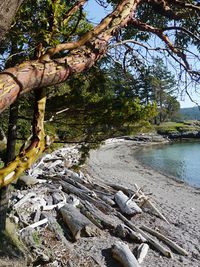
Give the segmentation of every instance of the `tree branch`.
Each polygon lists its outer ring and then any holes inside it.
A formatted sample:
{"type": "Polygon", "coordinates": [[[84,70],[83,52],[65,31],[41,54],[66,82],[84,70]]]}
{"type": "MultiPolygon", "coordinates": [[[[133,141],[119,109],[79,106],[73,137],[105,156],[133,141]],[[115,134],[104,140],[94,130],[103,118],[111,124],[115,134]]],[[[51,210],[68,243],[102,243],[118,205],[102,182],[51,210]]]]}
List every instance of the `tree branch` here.
{"type": "Polygon", "coordinates": [[[191,69],[188,62],[185,54],[176,47],[172,43],[167,35],[162,32],[164,31],[160,28],[156,28],[152,26],[135,19],[132,19],[132,24],[140,30],[148,32],[150,32],[157,35],[167,46],[170,50],[172,52],[175,54],[183,61],[185,69],[191,73],[191,69]]]}
{"type": "Polygon", "coordinates": [[[53,48],[48,49],[46,53],[40,60],[44,60],[48,57],[52,58],[54,55],[62,51],[69,50],[73,50],[84,45],[92,39],[98,36],[100,37],[100,34],[107,35],[109,35],[109,40],[112,34],[113,35],[119,27],[120,26],[125,26],[130,19],[130,18],[132,14],[135,10],[137,6],[142,0],[130,0],[128,1],[121,1],[113,12],[107,16],[92,30],[86,33],[77,41],[68,43],[60,44],[53,48]]]}
{"type": "Polygon", "coordinates": [[[64,17],[65,23],[70,19],[72,15],[74,15],[77,10],[85,4],[88,0],[81,0],[77,1],[73,7],[69,9],[67,13],[66,13],[64,17]]]}
{"type": "Polygon", "coordinates": [[[0,169],[0,188],[5,186],[11,183],[17,179],[25,170],[31,167],[31,166],[35,161],[41,154],[45,150],[46,146],[45,138],[44,125],[44,118],[46,102],[45,89],[41,89],[41,90],[36,91],[35,96],[36,94],[36,103],[34,111],[33,129],[32,130],[33,132],[30,145],[26,148],[23,145],[18,156],[4,168],[0,169]]]}
{"type": "MultiPolygon", "coordinates": [[[[16,100],[17,96],[34,89],[45,87],[63,82],[75,73],[79,73],[90,68],[98,60],[106,53],[109,41],[117,31],[120,28],[124,27],[131,19],[131,17],[142,0],[129,0],[123,1],[118,6],[115,11],[108,16],[92,31],[86,34],[84,38],[77,42],[76,45],[80,45],[77,49],[75,49],[67,56],[62,58],[51,60],[40,60],[28,61],[12,68],[6,70],[0,74],[0,112],[3,110],[16,100]],[[87,45],[81,45],[85,43],[87,40],[87,45]]],[[[64,48],[66,48],[64,43],[64,46],[60,45],[58,50],[51,49],[52,53],[60,51],[64,48]]],[[[73,43],[69,43],[65,45],[72,44],[73,43]]]]}
{"type": "Polygon", "coordinates": [[[111,48],[117,46],[123,45],[127,43],[132,43],[136,45],[140,46],[146,49],[146,50],[159,51],[165,51],[168,49],[160,47],[156,47],[154,48],[146,45],[142,43],[131,39],[126,39],[128,40],[124,40],[111,45],[110,46],[111,48]]]}
{"type": "Polygon", "coordinates": [[[164,31],[177,30],[181,31],[187,34],[191,37],[195,39],[200,42],[200,37],[197,36],[187,29],[183,27],[175,26],[172,26],[164,28],[160,29],[164,32],[164,31]]]}
{"type": "Polygon", "coordinates": [[[167,1],[171,4],[175,4],[173,5],[179,6],[183,8],[190,9],[198,11],[200,11],[200,6],[189,3],[186,3],[186,1],[176,0],[169,0],[167,1]]]}

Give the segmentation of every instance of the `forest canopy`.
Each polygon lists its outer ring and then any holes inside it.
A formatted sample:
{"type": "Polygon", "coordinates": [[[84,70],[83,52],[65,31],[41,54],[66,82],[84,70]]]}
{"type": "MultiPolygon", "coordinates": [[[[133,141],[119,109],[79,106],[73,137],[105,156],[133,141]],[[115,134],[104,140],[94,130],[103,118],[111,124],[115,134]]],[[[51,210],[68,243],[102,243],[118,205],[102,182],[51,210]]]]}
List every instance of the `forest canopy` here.
{"type": "MultiPolygon", "coordinates": [[[[1,42],[0,105],[0,111],[4,114],[8,113],[7,109],[10,105],[10,138],[8,144],[16,138],[16,121],[21,118],[21,137],[26,138],[28,126],[33,115],[32,133],[28,143],[21,148],[18,156],[14,157],[13,152],[7,157],[7,165],[0,170],[0,186],[5,186],[14,180],[36,160],[49,144],[49,138],[45,132],[44,121],[46,121],[46,129],[50,133],[55,129],[50,122],[61,121],[60,132],[64,129],[66,137],[72,141],[76,140],[88,142],[103,139],[113,135],[129,133],[135,128],[153,120],[157,114],[156,120],[160,122],[166,119],[179,107],[175,95],[178,89],[188,93],[189,85],[198,90],[200,76],[199,65],[199,25],[200,7],[198,1],[166,0],[95,0],[100,6],[105,7],[109,4],[112,10],[97,26],[90,22],[83,7],[89,1],[83,0],[75,1],[53,0],[26,0],[19,8],[15,17],[13,12],[12,24],[5,38],[0,38],[1,42]],[[169,70],[173,70],[173,75],[169,70]]],[[[7,150],[13,151],[15,144],[7,150]]]]}

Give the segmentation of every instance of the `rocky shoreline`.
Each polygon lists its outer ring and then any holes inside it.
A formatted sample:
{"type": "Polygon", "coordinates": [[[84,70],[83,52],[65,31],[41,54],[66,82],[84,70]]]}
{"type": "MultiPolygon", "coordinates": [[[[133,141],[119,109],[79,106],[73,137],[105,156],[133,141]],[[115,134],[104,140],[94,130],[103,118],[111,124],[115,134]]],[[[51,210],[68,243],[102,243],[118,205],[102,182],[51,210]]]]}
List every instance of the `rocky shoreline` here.
{"type": "MultiPolygon", "coordinates": [[[[12,255],[15,259],[15,266],[89,266],[114,267],[122,266],[113,257],[120,240],[133,253],[133,257],[138,258],[139,241],[131,241],[130,234],[134,228],[139,232],[146,227],[160,233],[176,244],[183,254],[179,254],[157,238],[151,236],[161,247],[161,251],[153,245],[151,238],[144,243],[145,250],[149,246],[148,252],[141,266],[173,267],[189,266],[198,267],[200,261],[198,244],[200,230],[199,226],[200,214],[199,202],[200,194],[199,190],[177,182],[164,175],[142,165],[134,159],[133,155],[138,148],[159,142],[167,142],[162,137],[141,135],[136,141],[126,137],[108,140],[100,149],[91,151],[87,164],[78,171],[71,170],[71,166],[79,161],[79,155],[77,147],[73,146],[63,148],[45,156],[35,164],[28,174],[20,179],[19,188],[12,191],[9,207],[9,223],[17,226],[16,231],[26,248],[24,261],[20,264],[21,258],[17,261],[16,255],[12,255]],[[120,204],[117,200],[120,196],[131,199],[125,200],[125,204],[134,201],[141,207],[142,211],[128,208],[131,215],[125,215],[125,211],[121,211],[120,204]],[[122,224],[126,225],[123,235],[119,234],[122,230],[122,224]],[[86,228],[82,228],[79,223],[84,221],[86,228]],[[76,230],[78,224],[81,230],[76,230]],[[167,257],[173,254],[173,258],[167,257]],[[133,228],[129,229],[130,223],[133,228]],[[124,197],[120,191],[125,193],[124,197]]],[[[0,266],[8,266],[12,263],[8,256],[0,259],[0,266]]],[[[135,266],[139,266],[136,259],[135,266]]]]}

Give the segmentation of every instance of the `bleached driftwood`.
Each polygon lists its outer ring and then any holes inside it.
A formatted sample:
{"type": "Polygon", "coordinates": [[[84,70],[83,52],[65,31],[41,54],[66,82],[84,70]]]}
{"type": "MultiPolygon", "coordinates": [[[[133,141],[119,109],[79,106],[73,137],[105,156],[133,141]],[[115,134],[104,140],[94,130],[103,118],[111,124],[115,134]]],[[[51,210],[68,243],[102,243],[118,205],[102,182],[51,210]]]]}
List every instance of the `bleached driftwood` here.
{"type": "Polygon", "coordinates": [[[118,261],[125,267],[140,267],[140,266],[137,260],[129,248],[130,247],[126,244],[118,241],[113,245],[111,249],[112,249],[112,254],[114,258],[118,261]]]}
{"type": "Polygon", "coordinates": [[[56,208],[56,209],[60,209],[62,207],[66,204],[66,197],[65,195],[61,190],[60,197],[62,197],[62,200],[59,202],[55,204],[51,205],[47,205],[43,207],[44,212],[45,211],[52,210],[56,208]]]}
{"type": "Polygon", "coordinates": [[[34,216],[34,220],[32,221],[36,222],[40,220],[41,213],[41,209],[39,206],[36,211],[34,216]]]}
{"type": "Polygon", "coordinates": [[[125,194],[131,197],[135,192],[132,190],[123,186],[114,184],[108,184],[109,186],[118,191],[121,191],[125,194]]]}
{"type": "Polygon", "coordinates": [[[81,209],[81,213],[86,217],[95,225],[100,229],[103,230],[104,228],[101,223],[101,221],[97,220],[97,218],[90,212],[84,207],[82,205],[81,209]]]}
{"type": "Polygon", "coordinates": [[[165,221],[169,224],[169,222],[166,218],[159,210],[152,202],[149,198],[149,197],[145,195],[137,185],[138,184],[134,184],[137,190],[137,193],[136,193],[139,198],[142,198],[144,204],[143,205],[147,203],[154,211],[157,215],[157,216],[165,221]]]}
{"type": "Polygon", "coordinates": [[[84,176],[85,178],[85,182],[88,183],[92,184],[93,183],[93,179],[91,178],[89,174],[85,174],[84,176]]]}
{"type": "Polygon", "coordinates": [[[115,231],[117,235],[121,238],[128,238],[126,237],[130,238],[135,241],[138,242],[142,243],[148,241],[142,236],[143,235],[139,233],[135,231],[134,231],[130,228],[127,226],[123,224],[119,224],[119,226],[118,224],[115,231]]]}
{"type": "Polygon", "coordinates": [[[140,245],[137,250],[137,259],[140,265],[142,263],[148,252],[149,246],[148,244],[144,243],[140,244],[140,245]]]}
{"type": "Polygon", "coordinates": [[[59,209],[65,205],[67,203],[61,202],[60,203],[52,205],[47,205],[43,207],[44,212],[45,211],[49,211],[57,208],[58,209],[59,209]]]}
{"type": "Polygon", "coordinates": [[[115,204],[114,200],[109,196],[102,192],[95,190],[94,191],[100,199],[101,199],[106,203],[111,206],[114,206],[115,204]]]}
{"type": "Polygon", "coordinates": [[[78,207],[80,205],[80,201],[77,197],[73,195],[68,195],[70,196],[66,199],[66,203],[70,204],[75,207],[78,207]]]}
{"type": "Polygon", "coordinates": [[[184,256],[187,256],[188,254],[189,253],[174,242],[168,238],[157,231],[154,230],[146,226],[141,226],[140,228],[145,231],[155,236],[162,241],[172,248],[178,253],[184,256]]]}
{"type": "Polygon", "coordinates": [[[66,204],[65,206],[60,209],[64,222],[66,223],[70,230],[73,236],[74,240],[78,240],[81,236],[98,236],[96,235],[100,234],[100,230],[89,220],[82,214],[80,212],[78,209],[69,204],[66,204]]]}
{"type": "Polygon", "coordinates": [[[84,190],[78,188],[66,182],[60,181],[62,182],[60,182],[63,188],[63,191],[67,193],[73,194],[79,197],[80,199],[90,201],[88,202],[92,203],[100,209],[101,211],[106,212],[112,212],[113,210],[113,208],[109,205],[97,198],[97,199],[94,198],[85,193],[84,190]]]}
{"type": "Polygon", "coordinates": [[[140,207],[132,200],[129,199],[122,191],[118,191],[115,195],[115,200],[119,207],[122,212],[123,213],[129,215],[133,215],[138,213],[142,213],[142,211],[140,207]]]}
{"type": "Polygon", "coordinates": [[[25,203],[30,199],[36,196],[36,194],[37,193],[31,192],[27,194],[21,199],[13,206],[14,209],[18,209],[19,207],[25,203]]]}
{"type": "Polygon", "coordinates": [[[61,192],[52,192],[53,204],[57,204],[62,201],[63,201],[63,195],[62,197],[61,192]]]}
{"type": "Polygon", "coordinates": [[[122,214],[118,212],[117,214],[119,218],[133,230],[141,234],[142,234],[142,236],[146,239],[149,244],[150,244],[159,251],[165,256],[168,257],[172,257],[172,254],[170,250],[166,248],[161,245],[155,240],[148,235],[146,233],[136,226],[122,215],[122,214]]]}
{"type": "Polygon", "coordinates": [[[109,229],[114,229],[116,228],[116,224],[115,220],[112,219],[111,216],[105,214],[95,207],[94,205],[87,201],[84,202],[84,207],[81,208],[81,212],[83,211],[84,213],[84,209],[94,218],[96,222],[100,221],[102,226],[103,226],[109,229]]]}
{"type": "Polygon", "coordinates": [[[85,193],[94,197],[98,197],[97,196],[94,191],[91,190],[87,188],[87,187],[80,183],[76,181],[71,178],[66,178],[65,181],[79,189],[80,189],[85,193]]]}
{"type": "Polygon", "coordinates": [[[29,225],[26,227],[20,230],[20,232],[24,231],[26,228],[30,228],[33,229],[47,223],[48,221],[48,219],[46,218],[44,219],[43,219],[39,221],[29,225]]]}
{"type": "Polygon", "coordinates": [[[116,190],[107,184],[104,184],[102,181],[102,183],[98,181],[98,184],[97,181],[94,181],[92,185],[95,192],[97,190],[102,192],[110,194],[110,193],[114,194],[116,191],[116,190]]]}
{"type": "Polygon", "coordinates": [[[71,170],[67,169],[66,171],[66,175],[61,177],[63,178],[62,179],[67,181],[68,178],[74,179],[73,180],[78,182],[82,184],[85,183],[87,183],[87,181],[84,177],[83,175],[83,177],[81,176],[77,173],[71,170]]]}

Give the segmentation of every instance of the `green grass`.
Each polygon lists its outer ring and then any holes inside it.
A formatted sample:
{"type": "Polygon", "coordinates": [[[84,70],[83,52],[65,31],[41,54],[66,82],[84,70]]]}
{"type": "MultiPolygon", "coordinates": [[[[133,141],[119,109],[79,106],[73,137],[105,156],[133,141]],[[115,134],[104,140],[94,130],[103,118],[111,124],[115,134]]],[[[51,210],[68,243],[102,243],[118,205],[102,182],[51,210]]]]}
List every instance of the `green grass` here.
{"type": "Polygon", "coordinates": [[[156,129],[159,134],[163,134],[178,133],[186,132],[191,131],[200,131],[200,126],[196,125],[195,122],[196,121],[188,121],[184,122],[167,122],[163,123],[158,126],[156,126],[156,129]]]}
{"type": "Polygon", "coordinates": [[[35,230],[32,234],[33,239],[36,246],[40,246],[41,245],[41,241],[39,232],[36,231],[35,230]]]}

